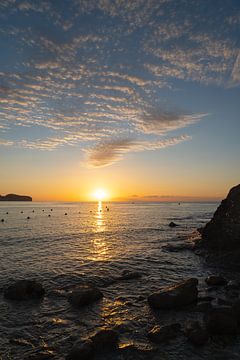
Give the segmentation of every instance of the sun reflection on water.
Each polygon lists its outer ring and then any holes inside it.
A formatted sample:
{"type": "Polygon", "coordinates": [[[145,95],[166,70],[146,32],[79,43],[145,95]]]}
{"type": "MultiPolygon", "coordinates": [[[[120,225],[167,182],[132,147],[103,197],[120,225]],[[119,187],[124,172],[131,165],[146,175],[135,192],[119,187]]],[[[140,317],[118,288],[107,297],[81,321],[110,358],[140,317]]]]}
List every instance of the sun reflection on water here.
{"type": "MultiPolygon", "coordinates": [[[[102,236],[95,237],[92,241],[92,246],[90,250],[91,253],[89,258],[92,260],[97,261],[102,261],[107,260],[110,258],[109,253],[109,248],[103,234],[100,235],[102,236]]],[[[97,210],[95,216],[95,224],[94,232],[99,234],[104,232],[106,229],[104,218],[103,206],[101,201],[99,201],[98,204],[97,210]]]]}

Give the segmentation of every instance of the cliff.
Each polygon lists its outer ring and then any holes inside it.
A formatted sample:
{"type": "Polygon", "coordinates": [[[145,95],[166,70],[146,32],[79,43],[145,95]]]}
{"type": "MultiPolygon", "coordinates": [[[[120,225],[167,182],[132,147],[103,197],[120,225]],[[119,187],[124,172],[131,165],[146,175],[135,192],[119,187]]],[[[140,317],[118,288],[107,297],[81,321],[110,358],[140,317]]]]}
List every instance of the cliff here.
{"type": "Polygon", "coordinates": [[[0,201],[32,201],[32,197],[23,195],[9,194],[5,195],[7,196],[1,196],[0,194],[0,201]]]}
{"type": "Polygon", "coordinates": [[[223,200],[217,209],[213,217],[209,223],[201,230],[202,240],[202,244],[207,248],[215,250],[240,250],[240,184],[231,189],[226,199],[223,200]]]}

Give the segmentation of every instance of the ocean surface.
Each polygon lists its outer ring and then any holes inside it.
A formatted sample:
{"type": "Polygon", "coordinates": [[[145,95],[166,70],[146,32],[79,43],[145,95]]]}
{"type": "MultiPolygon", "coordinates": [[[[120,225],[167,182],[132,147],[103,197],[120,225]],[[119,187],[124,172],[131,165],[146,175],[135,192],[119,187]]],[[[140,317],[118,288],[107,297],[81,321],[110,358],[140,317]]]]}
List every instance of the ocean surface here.
{"type": "MultiPolygon", "coordinates": [[[[180,321],[183,325],[189,319],[201,316],[188,310],[173,311],[162,313],[153,312],[149,307],[146,298],[154,291],[164,286],[189,277],[198,277],[200,292],[205,293],[204,279],[207,275],[215,272],[219,273],[219,269],[209,266],[203,258],[186,249],[179,249],[176,247],[189,243],[196,229],[204,225],[210,219],[218,204],[214,203],[138,203],[36,203],[1,202],[0,207],[0,218],[6,220],[0,223],[0,359],[5,360],[40,359],[41,351],[50,351],[56,360],[63,360],[74,342],[80,338],[86,338],[102,327],[114,328],[120,333],[120,348],[133,344],[139,349],[138,356],[130,352],[99,354],[99,359],[210,359],[214,359],[227,351],[227,360],[240,350],[239,341],[225,342],[212,341],[200,349],[194,348],[183,336],[164,345],[156,346],[148,341],[146,333],[154,325],[180,321]],[[3,288],[15,280],[28,278],[40,280],[46,289],[46,295],[41,302],[11,302],[3,298],[3,288]],[[83,281],[99,286],[104,295],[103,300],[80,309],[73,308],[66,299],[67,292],[83,281]],[[124,270],[137,271],[142,274],[141,278],[124,281],[114,281],[124,270]],[[168,225],[171,220],[177,223],[178,227],[171,229],[168,225]]],[[[221,269],[222,273],[229,279],[237,278],[239,274],[221,269]]]]}

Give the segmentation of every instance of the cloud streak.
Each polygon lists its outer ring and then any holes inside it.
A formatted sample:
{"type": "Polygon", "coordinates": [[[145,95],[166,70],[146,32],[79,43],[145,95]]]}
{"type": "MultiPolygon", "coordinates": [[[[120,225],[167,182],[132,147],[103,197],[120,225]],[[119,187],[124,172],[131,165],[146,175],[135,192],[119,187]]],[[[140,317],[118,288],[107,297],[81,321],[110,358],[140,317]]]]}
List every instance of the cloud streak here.
{"type": "Polygon", "coordinates": [[[152,151],[176,145],[184,141],[192,139],[191,137],[186,135],[158,140],[156,140],[154,142],[134,140],[132,139],[118,139],[98,144],[94,147],[87,150],[86,151],[87,156],[86,163],[89,167],[103,167],[111,165],[116,162],[122,160],[125,154],[129,152],[139,152],[147,150],[152,151]]]}

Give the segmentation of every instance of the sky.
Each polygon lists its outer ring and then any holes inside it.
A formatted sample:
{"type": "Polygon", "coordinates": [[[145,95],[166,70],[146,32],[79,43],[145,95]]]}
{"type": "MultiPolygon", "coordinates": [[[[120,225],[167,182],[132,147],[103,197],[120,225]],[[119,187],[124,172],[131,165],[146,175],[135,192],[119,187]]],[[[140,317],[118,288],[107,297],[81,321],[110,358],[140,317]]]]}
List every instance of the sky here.
{"type": "Polygon", "coordinates": [[[240,99],[240,0],[91,0],[0,0],[1,37],[0,80],[0,194],[14,193],[30,195],[35,200],[84,201],[93,199],[96,189],[104,189],[108,200],[180,201],[211,200],[224,198],[230,187],[240,182],[240,123],[239,119],[240,99]]]}

